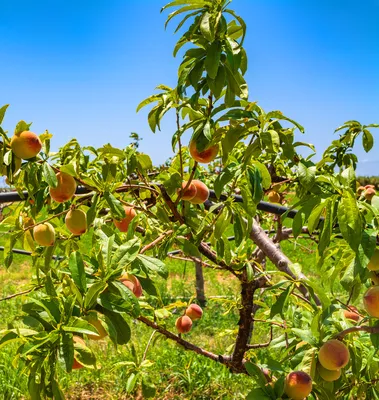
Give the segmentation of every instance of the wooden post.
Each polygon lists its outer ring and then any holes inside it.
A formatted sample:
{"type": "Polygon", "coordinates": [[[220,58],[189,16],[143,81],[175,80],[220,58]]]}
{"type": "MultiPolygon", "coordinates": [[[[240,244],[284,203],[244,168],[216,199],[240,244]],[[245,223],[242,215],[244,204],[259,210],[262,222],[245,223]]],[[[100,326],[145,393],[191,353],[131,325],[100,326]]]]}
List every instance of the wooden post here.
{"type": "Polygon", "coordinates": [[[198,302],[201,307],[205,307],[206,305],[206,301],[204,285],[204,280],[202,263],[198,261],[194,261],[195,265],[196,277],[196,297],[198,302]]]}

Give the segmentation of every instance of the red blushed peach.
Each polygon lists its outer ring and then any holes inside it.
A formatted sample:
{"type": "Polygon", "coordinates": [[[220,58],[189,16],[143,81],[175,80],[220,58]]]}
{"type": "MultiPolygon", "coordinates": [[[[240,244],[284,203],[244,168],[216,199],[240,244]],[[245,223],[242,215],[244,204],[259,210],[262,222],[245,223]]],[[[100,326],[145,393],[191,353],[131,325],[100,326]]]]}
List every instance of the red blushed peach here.
{"type": "Polygon", "coordinates": [[[375,185],[367,185],[363,188],[366,189],[370,189],[368,188],[375,189],[375,185]]]}
{"type": "Polygon", "coordinates": [[[328,370],[332,370],[331,371],[340,369],[344,367],[348,364],[350,356],[349,351],[345,344],[340,341],[335,339],[331,339],[324,343],[320,348],[318,358],[321,365],[328,370]]]}
{"type": "Polygon", "coordinates": [[[291,399],[296,400],[302,400],[310,394],[312,390],[312,380],[310,376],[306,373],[301,371],[294,371],[287,375],[285,382],[285,392],[291,399]]]}
{"type": "MultiPolygon", "coordinates": [[[[181,199],[183,200],[187,200],[187,201],[192,199],[196,196],[197,192],[196,186],[191,182],[191,183],[188,188],[184,191],[183,190],[181,199]]],[[[182,183],[182,189],[186,189],[185,188],[187,185],[187,181],[186,181],[182,183]]],[[[180,190],[178,190],[178,195],[180,194],[180,190]]]]}
{"type": "Polygon", "coordinates": [[[183,316],[178,318],[175,323],[177,331],[180,333],[187,333],[191,330],[192,326],[192,320],[186,315],[183,316]]]}
{"type": "Polygon", "coordinates": [[[347,320],[348,319],[358,322],[360,319],[360,317],[357,308],[354,306],[348,306],[349,310],[344,310],[344,316],[347,320]]]}
{"type": "Polygon", "coordinates": [[[368,289],[363,298],[364,307],[369,315],[376,318],[379,318],[379,286],[372,286],[372,287],[368,289]]]}
{"type": "Polygon", "coordinates": [[[191,318],[191,320],[196,320],[201,318],[203,313],[203,311],[201,307],[196,304],[192,304],[188,306],[185,313],[187,316],[191,318]]]}
{"type": "Polygon", "coordinates": [[[364,192],[365,188],[366,187],[360,186],[357,188],[357,194],[360,195],[364,192]]]}
{"type": "Polygon", "coordinates": [[[219,146],[217,145],[212,146],[207,148],[202,151],[198,151],[197,149],[197,145],[195,141],[191,141],[189,145],[189,151],[193,159],[200,163],[208,163],[212,161],[216,158],[217,155],[219,150],[219,146]]]}
{"type": "Polygon", "coordinates": [[[199,180],[193,180],[192,183],[196,188],[197,191],[195,197],[189,201],[193,204],[201,204],[205,202],[208,199],[209,195],[209,190],[205,184],[199,180]]]}
{"type": "Polygon", "coordinates": [[[365,190],[364,195],[365,199],[370,201],[374,196],[376,193],[375,189],[371,188],[369,188],[365,190]]]}
{"type": "Polygon", "coordinates": [[[71,199],[75,193],[76,189],[76,182],[74,178],[70,175],[62,172],[57,172],[56,176],[58,183],[57,187],[55,188],[50,187],[49,192],[50,190],[50,195],[56,202],[61,203],[65,202],[71,199]]]}
{"type": "Polygon", "coordinates": [[[74,358],[73,364],[72,366],[72,370],[77,370],[82,368],[85,367],[74,358]]]}
{"type": "Polygon", "coordinates": [[[42,143],[38,136],[34,133],[29,131],[25,131],[16,134],[12,137],[10,145],[12,150],[15,155],[21,159],[29,159],[35,157],[40,151],[42,147],[42,143]]]}
{"type": "Polygon", "coordinates": [[[133,275],[129,274],[125,274],[120,278],[120,282],[121,282],[132,291],[134,295],[138,298],[142,296],[143,291],[142,286],[138,278],[133,275]]]}
{"type": "Polygon", "coordinates": [[[122,220],[118,220],[114,219],[113,221],[116,227],[122,232],[127,232],[128,230],[129,225],[132,220],[136,215],[136,213],[133,207],[125,206],[123,206],[126,216],[122,220]]]}

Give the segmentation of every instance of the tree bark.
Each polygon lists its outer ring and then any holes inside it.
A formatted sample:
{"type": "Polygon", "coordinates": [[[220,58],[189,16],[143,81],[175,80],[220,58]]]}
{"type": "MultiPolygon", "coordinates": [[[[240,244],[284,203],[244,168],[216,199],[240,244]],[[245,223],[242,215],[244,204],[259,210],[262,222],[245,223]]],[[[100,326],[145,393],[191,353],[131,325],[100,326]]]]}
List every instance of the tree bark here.
{"type": "Polygon", "coordinates": [[[206,305],[205,289],[204,282],[203,268],[202,263],[198,261],[194,261],[196,274],[196,297],[198,302],[201,307],[205,307],[206,305]]]}

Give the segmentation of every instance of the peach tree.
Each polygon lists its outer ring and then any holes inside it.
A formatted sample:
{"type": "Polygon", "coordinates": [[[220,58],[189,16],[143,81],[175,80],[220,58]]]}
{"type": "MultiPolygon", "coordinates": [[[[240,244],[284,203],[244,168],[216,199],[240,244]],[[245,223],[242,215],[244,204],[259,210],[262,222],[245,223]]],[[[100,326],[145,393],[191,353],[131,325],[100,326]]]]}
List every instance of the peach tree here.
{"type": "MultiPolygon", "coordinates": [[[[278,111],[265,111],[255,102],[250,102],[245,75],[248,65],[244,43],[246,32],[245,21],[231,9],[227,0],[176,0],[163,7],[162,11],[173,7],[166,24],[176,17],[183,17],[175,31],[185,30],[174,48],[174,55],[182,54],[176,87],[159,85],[155,94],[140,103],[137,110],[149,105],[148,124],[153,132],[159,131],[165,113],[175,119],[176,129],[172,136],[173,157],[168,165],[154,167],[149,156],[138,151],[138,136],[134,135],[135,142],[121,150],[108,144],[100,148],[83,147],[74,139],[54,153],[50,149],[51,133],[36,135],[26,121],[20,121],[11,135],[1,128],[2,144],[0,154],[2,172],[18,194],[20,201],[9,205],[4,211],[1,229],[5,233],[4,262],[6,269],[11,265],[16,243],[31,252],[33,271],[30,289],[2,300],[22,294],[27,296],[20,315],[1,333],[0,346],[14,342],[18,344],[16,361],[25,363],[31,399],[64,398],[57,376],[57,365],[62,363],[68,373],[79,368],[97,368],[95,355],[91,350],[91,340],[111,340],[116,347],[126,345],[132,336],[131,319],[144,324],[187,349],[222,364],[231,371],[253,376],[249,399],[306,398],[325,399],[378,398],[379,290],[377,235],[379,224],[379,198],[372,187],[357,187],[355,172],[358,160],[352,149],[360,139],[366,152],[373,147],[372,125],[363,125],[352,119],[336,129],[339,133],[317,162],[313,145],[294,139],[305,130],[300,124],[278,111]],[[231,346],[222,354],[215,354],[185,339],[185,333],[195,328],[204,311],[196,304],[174,303],[183,312],[178,318],[172,314],[170,305],[162,304],[156,282],[169,276],[165,261],[172,252],[238,279],[241,291],[233,306],[240,317],[229,339],[231,346]],[[293,263],[282,250],[282,241],[301,238],[317,244],[317,255],[314,272],[319,278],[304,275],[300,263],[293,263]],[[257,324],[267,339],[253,340],[257,324]],[[290,209],[280,206],[289,192],[292,196],[290,209]],[[302,156],[301,147],[307,147],[313,152],[308,156],[302,156]],[[341,295],[335,296],[336,287],[341,287],[341,295]],[[266,194],[271,204],[262,202],[266,194]]],[[[145,397],[154,396],[154,389],[145,373],[140,380],[145,397]]],[[[5,106],[0,109],[0,124],[6,111],[5,106]]]]}

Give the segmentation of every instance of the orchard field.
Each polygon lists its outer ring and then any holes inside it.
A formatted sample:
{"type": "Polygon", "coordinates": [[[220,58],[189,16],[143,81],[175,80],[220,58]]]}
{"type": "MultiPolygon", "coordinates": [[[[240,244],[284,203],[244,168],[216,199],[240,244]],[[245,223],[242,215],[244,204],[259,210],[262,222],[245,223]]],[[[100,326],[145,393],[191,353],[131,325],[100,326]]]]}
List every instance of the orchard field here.
{"type": "Polygon", "coordinates": [[[321,154],[307,140],[305,127],[279,110],[266,111],[255,101],[251,101],[245,75],[249,66],[245,43],[248,37],[245,21],[223,0],[174,0],[161,9],[168,14],[166,28],[177,22],[175,33],[181,33],[173,52],[178,62],[177,86],[158,85],[151,97],[141,99],[136,112],[148,107],[147,125],[153,133],[171,141],[172,157],[163,165],[153,165],[150,155],[139,151],[139,136],[133,132],[123,148],[83,146],[74,138],[53,152],[54,136],[48,131],[36,134],[31,123],[20,119],[15,128],[7,126],[8,103],[0,108],[0,169],[13,191],[0,194],[3,205],[0,227],[2,249],[0,277],[0,395],[5,399],[189,399],[324,400],[379,399],[379,250],[378,246],[379,204],[375,183],[359,182],[356,173],[358,163],[357,146],[367,153],[373,149],[375,124],[351,119],[336,127],[329,146],[321,154]],[[170,117],[176,125],[172,133],[161,135],[161,121],[170,117]]]}

